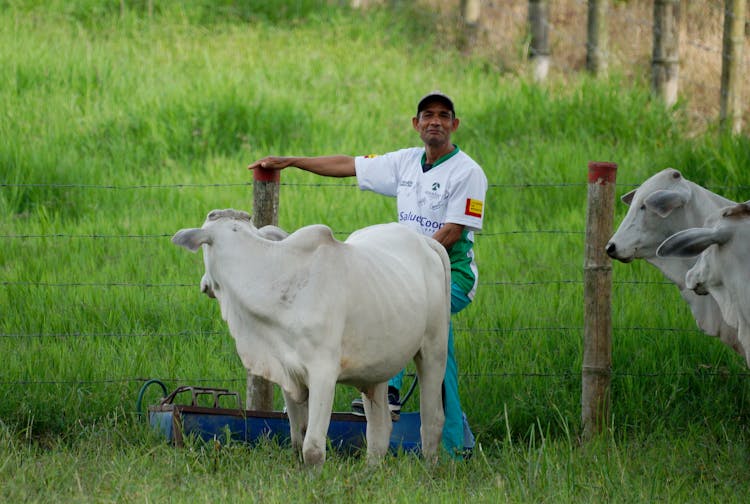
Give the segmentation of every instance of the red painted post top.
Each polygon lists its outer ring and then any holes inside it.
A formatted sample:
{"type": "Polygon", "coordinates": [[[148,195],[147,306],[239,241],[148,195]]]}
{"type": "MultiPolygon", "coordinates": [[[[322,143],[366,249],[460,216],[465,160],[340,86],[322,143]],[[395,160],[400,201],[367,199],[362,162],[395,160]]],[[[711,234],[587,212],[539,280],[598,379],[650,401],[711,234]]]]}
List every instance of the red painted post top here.
{"type": "Polygon", "coordinates": [[[265,182],[280,182],[280,170],[274,169],[266,169],[258,167],[253,170],[254,173],[253,176],[254,181],[265,182]]]}
{"type": "Polygon", "coordinates": [[[588,167],[588,182],[591,183],[602,183],[600,184],[614,183],[616,178],[617,163],[608,162],[589,162],[588,167]]]}

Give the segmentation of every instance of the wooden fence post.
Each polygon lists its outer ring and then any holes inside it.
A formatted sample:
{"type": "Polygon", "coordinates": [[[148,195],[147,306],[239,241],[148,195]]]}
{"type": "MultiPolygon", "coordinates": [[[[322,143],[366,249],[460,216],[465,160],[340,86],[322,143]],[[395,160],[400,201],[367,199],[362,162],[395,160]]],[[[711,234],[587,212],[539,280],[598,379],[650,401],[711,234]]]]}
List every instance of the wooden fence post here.
{"type": "Polygon", "coordinates": [[[720,121],[723,127],[735,134],[740,134],[742,127],[742,95],[741,91],[742,77],[743,49],[745,34],[745,22],[746,0],[725,0],[721,82],[720,121]]]}
{"type": "MultiPolygon", "coordinates": [[[[257,227],[268,225],[278,225],[278,212],[280,177],[280,170],[267,170],[260,168],[255,168],[253,176],[254,181],[253,188],[253,224],[257,227]]],[[[261,377],[253,375],[248,371],[247,376],[246,404],[247,410],[264,411],[271,411],[273,407],[273,384],[261,377]]]]}
{"type": "Polygon", "coordinates": [[[609,39],[607,25],[607,17],[609,0],[588,0],[587,37],[586,68],[589,72],[596,76],[606,76],[608,68],[609,39]]]}
{"type": "Polygon", "coordinates": [[[531,39],[529,57],[533,64],[533,75],[535,83],[544,81],[547,77],[549,69],[550,56],[549,41],[549,0],[529,0],[528,9],[529,26],[531,39]]]}
{"type": "Polygon", "coordinates": [[[611,235],[614,212],[616,164],[605,162],[590,162],[588,166],[588,199],[585,241],[584,276],[584,329],[582,377],[582,417],[583,437],[586,441],[603,430],[610,415],[611,343],[611,298],[612,268],[611,263],[605,252],[606,243],[611,235]]]}
{"type": "Polygon", "coordinates": [[[680,0],[655,0],[654,4],[653,21],[652,79],[652,91],[664,101],[667,106],[675,105],[678,96],[679,72],[679,42],[680,20],[680,0]]]}

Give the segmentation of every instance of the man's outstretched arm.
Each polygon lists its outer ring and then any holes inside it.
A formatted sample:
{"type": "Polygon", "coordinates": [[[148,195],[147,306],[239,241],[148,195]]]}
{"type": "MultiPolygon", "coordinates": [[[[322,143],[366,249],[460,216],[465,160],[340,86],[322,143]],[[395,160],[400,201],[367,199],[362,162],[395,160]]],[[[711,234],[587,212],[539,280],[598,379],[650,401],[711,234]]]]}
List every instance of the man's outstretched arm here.
{"type": "Polygon", "coordinates": [[[248,169],[252,170],[256,168],[269,169],[282,169],[291,166],[323,176],[332,177],[348,177],[356,175],[354,157],[343,155],[334,155],[330,156],[306,157],[288,157],[270,156],[257,160],[249,165],[248,169]]]}

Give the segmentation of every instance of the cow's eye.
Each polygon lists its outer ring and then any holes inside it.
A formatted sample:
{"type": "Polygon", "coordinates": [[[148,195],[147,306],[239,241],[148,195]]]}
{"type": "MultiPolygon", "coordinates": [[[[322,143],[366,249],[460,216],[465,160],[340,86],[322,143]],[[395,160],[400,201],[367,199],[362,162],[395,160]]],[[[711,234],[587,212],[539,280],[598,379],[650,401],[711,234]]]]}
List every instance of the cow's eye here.
{"type": "Polygon", "coordinates": [[[644,210],[646,209],[646,205],[644,204],[643,203],[640,207],[640,210],[644,210]]]}

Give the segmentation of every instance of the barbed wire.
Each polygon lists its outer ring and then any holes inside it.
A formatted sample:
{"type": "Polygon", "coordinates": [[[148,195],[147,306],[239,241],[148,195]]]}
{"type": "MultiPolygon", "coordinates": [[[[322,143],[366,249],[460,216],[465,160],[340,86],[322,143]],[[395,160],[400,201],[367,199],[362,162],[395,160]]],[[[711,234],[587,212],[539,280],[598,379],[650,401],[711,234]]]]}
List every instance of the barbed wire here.
{"type": "MultiPolygon", "coordinates": [[[[162,239],[171,237],[174,233],[148,234],[143,235],[127,234],[123,235],[109,234],[108,235],[95,233],[89,234],[77,234],[51,233],[49,234],[0,234],[0,238],[13,239],[44,239],[59,238],[82,239],[162,239]]],[[[515,230],[492,232],[482,232],[475,235],[484,237],[493,236],[502,236],[524,234],[565,234],[584,235],[586,231],[558,230],[515,230]]],[[[345,231],[337,231],[333,230],[333,235],[351,235],[355,230],[345,231]]]]}
{"type": "Polygon", "coordinates": [[[156,238],[161,239],[171,237],[173,233],[139,235],[128,234],[124,235],[115,235],[111,234],[107,235],[94,233],[90,234],[75,234],[53,233],[51,234],[0,234],[0,238],[15,239],[28,239],[37,238],[41,239],[58,238],[81,239],[147,239],[156,238]]]}
{"type": "MultiPolygon", "coordinates": [[[[0,182],[0,188],[45,188],[125,190],[157,189],[204,188],[243,187],[253,187],[253,182],[218,184],[213,183],[191,184],[177,183],[173,184],[143,185],[100,185],[64,183],[14,183],[0,182]]],[[[588,188],[589,182],[567,182],[533,183],[488,183],[488,189],[561,188],[588,188]]],[[[305,187],[328,188],[348,188],[359,189],[356,183],[348,184],[321,182],[312,183],[280,182],[280,187],[305,187]]],[[[721,185],[709,185],[704,188],[711,190],[750,189],[750,185],[731,186],[721,185]]],[[[642,182],[617,182],[615,186],[626,188],[638,188],[642,182]]]]}
{"type": "MultiPolygon", "coordinates": [[[[707,367],[700,367],[693,370],[668,372],[639,372],[612,370],[610,375],[611,379],[630,378],[660,378],[665,377],[720,378],[745,378],[750,377],[750,372],[735,371],[731,372],[723,369],[711,369],[707,367]]],[[[123,377],[121,378],[106,378],[91,380],[4,380],[0,379],[0,386],[35,386],[68,385],[74,386],[118,384],[144,383],[154,379],[141,377],[123,377]]],[[[580,381],[582,374],[580,370],[574,370],[558,372],[519,372],[499,370],[479,373],[460,373],[461,379],[506,378],[550,378],[580,381]]],[[[160,381],[170,383],[235,383],[242,384],[246,383],[246,378],[223,378],[217,377],[211,378],[171,377],[169,378],[159,378],[160,381]]]]}
{"type": "Polygon", "coordinates": [[[81,332],[61,333],[0,333],[0,338],[18,339],[27,338],[124,338],[135,337],[133,338],[146,337],[157,338],[180,337],[205,336],[229,334],[227,330],[212,330],[210,331],[190,331],[168,332],[158,332],[154,333],[144,332],[133,333],[113,332],[105,332],[85,333],[81,332]]]}
{"type": "MultiPolygon", "coordinates": [[[[455,332],[482,333],[484,332],[497,333],[534,332],[551,332],[555,331],[564,332],[580,332],[584,330],[584,326],[559,326],[537,327],[483,328],[470,328],[466,327],[454,326],[455,332]]],[[[635,326],[630,327],[613,327],[613,332],[626,332],[630,331],[639,332],[655,332],[662,333],[666,332],[703,334],[703,332],[696,328],[651,327],[635,326]]]]}
{"type": "MultiPolygon", "coordinates": [[[[134,383],[147,382],[153,378],[131,377],[125,377],[123,378],[107,378],[96,380],[0,380],[0,385],[75,385],[98,384],[129,383],[134,383]]],[[[245,379],[235,378],[166,378],[159,380],[169,382],[213,383],[218,382],[245,382],[245,379]]]]}
{"type": "MultiPolygon", "coordinates": [[[[148,288],[164,288],[185,287],[196,288],[197,282],[181,283],[148,283],[126,282],[51,282],[15,281],[0,281],[0,286],[54,287],[107,287],[148,288]]],[[[581,279],[560,279],[556,280],[525,281],[511,280],[480,281],[478,285],[487,286],[504,286],[521,287],[547,285],[563,285],[570,284],[579,285],[585,282],[581,279]]],[[[638,286],[645,285],[661,285],[670,286],[675,284],[669,281],[617,280],[619,281],[613,281],[613,285],[621,284],[638,286]]]]}
{"type": "Polygon", "coordinates": [[[197,188],[224,187],[241,187],[252,186],[253,182],[231,183],[186,183],[164,184],[115,185],[84,184],[74,183],[18,183],[0,182],[0,187],[13,188],[56,188],[95,189],[118,190],[149,189],[197,188]]]}
{"type": "Polygon", "coordinates": [[[198,283],[145,283],[123,282],[38,282],[16,281],[1,281],[0,285],[5,286],[19,286],[42,287],[117,287],[156,288],[191,287],[196,287],[198,283]]]}
{"type": "MultiPolygon", "coordinates": [[[[167,332],[136,332],[132,333],[116,332],[94,332],[90,333],[80,332],[63,333],[59,332],[43,333],[0,333],[0,338],[15,339],[32,338],[36,339],[49,338],[111,338],[115,339],[130,338],[184,338],[198,336],[230,335],[228,329],[222,330],[206,330],[167,332]]],[[[584,326],[552,326],[492,328],[470,327],[464,327],[456,325],[453,330],[458,333],[518,333],[541,332],[580,332],[584,330],[584,326]]],[[[613,327],[613,332],[637,332],[676,333],[683,334],[687,333],[704,334],[698,328],[692,328],[628,326],[624,327],[613,327]]]]}
{"type": "MultiPolygon", "coordinates": [[[[218,188],[238,186],[245,187],[253,187],[253,182],[220,184],[209,183],[201,184],[185,184],[181,183],[150,185],[100,185],[65,183],[15,183],[1,182],[0,187],[9,188],[34,188],[95,189],[118,190],[153,189],[196,188],[218,188]]],[[[586,187],[588,182],[578,182],[572,183],[560,182],[558,183],[525,183],[503,184],[488,184],[489,188],[510,188],[514,189],[521,188],[546,187],[586,187]]],[[[289,182],[280,182],[280,186],[299,187],[320,187],[343,188],[359,188],[358,184],[352,183],[317,182],[313,183],[289,182]]]]}

